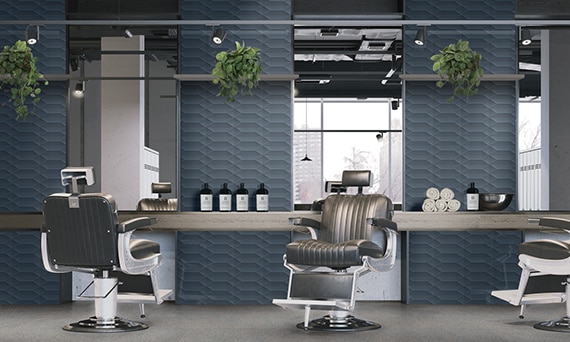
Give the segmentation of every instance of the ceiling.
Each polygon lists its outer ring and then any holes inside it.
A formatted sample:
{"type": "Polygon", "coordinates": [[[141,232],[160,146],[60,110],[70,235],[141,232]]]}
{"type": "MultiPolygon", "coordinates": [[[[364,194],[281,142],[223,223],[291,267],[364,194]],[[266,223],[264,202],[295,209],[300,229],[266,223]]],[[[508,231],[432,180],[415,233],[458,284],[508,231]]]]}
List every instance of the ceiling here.
{"type": "MultiPolygon", "coordinates": [[[[354,97],[361,98],[376,97],[401,98],[401,83],[398,76],[401,72],[402,58],[402,29],[392,27],[303,27],[294,28],[294,73],[300,75],[296,82],[297,97],[354,97]]],[[[100,59],[100,36],[123,36],[127,28],[133,35],[145,35],[146,56],[149,61],[166,60],[169,67],[176,69],[178,65],[178,28],[174,26],[133,26],[129,27],[94,25],[69,26],[68,35],[70,63],[100,59]]],[[[86,21],[96,19],[176,20],[180,18],[178,0],[163,0],[159,2],[151,0],[106,0],[94,2],[85,0],[68,0],[68,19],[86,21]]],[[[383,18],[398,19],[402,17],[402,0],[354,0],[350,2],[335,0],[315,0],[309,1],[293,0],[294,19],[353,19],[362,17],[360,13],[383,18]],[[323,8],[334,8],[325,12],[323,8]]],[[[525,78],[519,82],[521,96],[540,96],[540,71],[530,70],[528,66],[540,66],[540,30],[533,30],[533,43],[528,46],[519,45],[519,61],[525,63],[519,72],[525,74],[525,78]]]]}

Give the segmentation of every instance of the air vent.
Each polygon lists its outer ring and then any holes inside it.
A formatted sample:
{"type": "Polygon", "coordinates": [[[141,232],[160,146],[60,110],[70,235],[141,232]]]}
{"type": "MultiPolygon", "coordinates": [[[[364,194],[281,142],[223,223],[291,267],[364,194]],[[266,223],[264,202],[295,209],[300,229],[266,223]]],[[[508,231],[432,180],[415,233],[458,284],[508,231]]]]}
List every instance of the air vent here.
{"type": "Polygon", "coordinates": [[[332,29],[322,29],[320,33],[321,36],[324,37],[336,37],[339,35],[339,31],[340,30],[331,28],[332,29]]]}
{"type": "Polygon", "coordinates": [[[380,42],[370,42],[368,45],[368,50],[372,50],[383,51],[388,50],[386,49],[390,46],[387,46],[386,42],[382,41],[380,42]]]}

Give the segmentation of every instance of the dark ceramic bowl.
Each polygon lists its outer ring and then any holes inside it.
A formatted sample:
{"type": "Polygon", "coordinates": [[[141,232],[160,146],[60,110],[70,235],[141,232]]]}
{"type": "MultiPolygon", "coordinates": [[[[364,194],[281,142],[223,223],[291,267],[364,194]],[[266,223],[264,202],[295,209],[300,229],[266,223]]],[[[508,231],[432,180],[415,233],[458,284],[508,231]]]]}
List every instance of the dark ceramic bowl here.
{"type": "Polygon", "coordinates": [[[479,209],[485,211],[499,211],[503,210],[508,207],[512,200],[513,194],[499,193],[479,193],[479,209]]]}

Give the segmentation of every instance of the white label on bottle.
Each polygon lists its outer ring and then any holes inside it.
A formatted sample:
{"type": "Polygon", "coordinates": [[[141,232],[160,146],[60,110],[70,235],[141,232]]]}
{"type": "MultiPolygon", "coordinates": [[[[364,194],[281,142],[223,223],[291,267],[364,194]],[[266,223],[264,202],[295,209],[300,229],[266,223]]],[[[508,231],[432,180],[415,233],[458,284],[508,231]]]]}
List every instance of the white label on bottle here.
{"type": "Polygon", "coordinates": [[[260,194],[256,195],[256,210],[259,211],[268,211],[269,207],[269,201],[268,197],[270,197],[266,194],[260,194]]]}
{"type": "Polygon", "coordinates": [[[200,205],[201,211],[212,211],[213,209],[213,195],[211,194],[201,194],[200,197],[200,205]]]}
{"type": "Polygon", "coordinates": [[[220,209],[218,210],[223,211],[231,211],[231,195],[229,194],[225,195],[221,195],[219,196],[220,200],[220,205],[219,203],[220,209]]]}
{"type": "Polygon", "coordinates": [[[473,194],[467,194],[467,210],[479,210],[479,194],[475,193],[473,194]]]}
{"type": "Polygon", "coordinates": [[[248,209],[248,195],[246,194],[240,194],[236,195],[236,210],[239,211],[247,211],[248,209]]]}

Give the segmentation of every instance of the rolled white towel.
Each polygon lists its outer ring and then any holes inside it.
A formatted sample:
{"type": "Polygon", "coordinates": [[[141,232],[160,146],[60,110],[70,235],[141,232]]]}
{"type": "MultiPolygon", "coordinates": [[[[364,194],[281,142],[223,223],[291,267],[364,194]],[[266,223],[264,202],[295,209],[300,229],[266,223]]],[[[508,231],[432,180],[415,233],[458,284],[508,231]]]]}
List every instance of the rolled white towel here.
{"type": "Polygon", "coordinates": [[[459,210],[461,205],[461,204],[458,199],[453,199],[449,201],[448,200],[447,206],[448,204],[448,210],[454,212],[459,210]]]}
{"type": "Polygon", "coordinates": [[[451,189],[447,188],[443,188],[440,192],[440,198],[446,201],[449,201],[453,199],[454,197],[454,193],[451,189]]]}
{"type": "Polygon", "coordinates": [[[439,199],[435,201],[435,204],[437,211],[446,211],[448,208],[447,201],[446,201],[442,199],[439,199]]]}
{"type": "Polygon", "coordinates": [[[428,198],[429,199],[425,199],[422,205],[422,210],[425,212],[433,212],[437,211],[436,205],[435,204],[435,200],[428,198]]]}
{"type": "Polygon", "coordinates": [[[429,200],[430,199],[436,200],[440,198],[440,193],[438,189],[436,188],[431,187],[426,190],[426,196],[429,200]]]}

